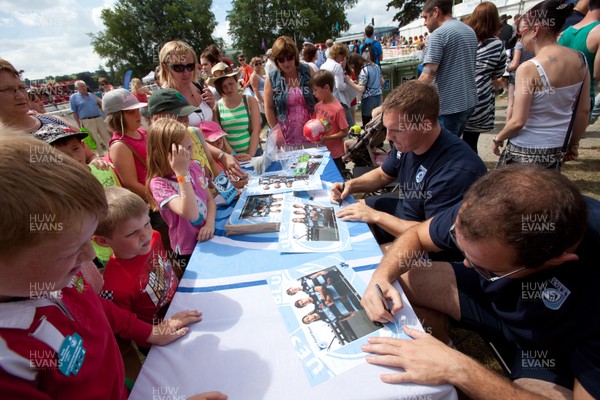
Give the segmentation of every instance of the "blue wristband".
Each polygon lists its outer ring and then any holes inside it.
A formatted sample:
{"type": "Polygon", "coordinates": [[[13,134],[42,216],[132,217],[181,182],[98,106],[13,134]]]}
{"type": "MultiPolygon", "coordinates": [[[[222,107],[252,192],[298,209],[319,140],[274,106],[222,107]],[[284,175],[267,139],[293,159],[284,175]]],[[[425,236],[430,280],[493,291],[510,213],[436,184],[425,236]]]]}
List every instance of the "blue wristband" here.
{"type": "Polygon", "coordinates": [[[233,156],[235,156],[237,154],[234,150],[231,154],[233,156]]]}

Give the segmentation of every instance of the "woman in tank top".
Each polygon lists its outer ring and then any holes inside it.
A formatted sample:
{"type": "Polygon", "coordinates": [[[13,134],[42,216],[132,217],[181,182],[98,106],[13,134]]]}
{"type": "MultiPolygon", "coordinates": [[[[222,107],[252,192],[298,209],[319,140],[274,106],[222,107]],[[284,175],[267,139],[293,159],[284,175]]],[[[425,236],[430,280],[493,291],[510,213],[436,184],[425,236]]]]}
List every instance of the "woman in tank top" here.
{"type": "Polygon", "coordinates": [[[189,126],[196,126],[203,121],[212,120],[212,108],[215,104],[214,97],[210,89],[206,87],[200,77],[198,69],[198,63],[196,55],[192,48],[186,43],[182,41],[169,41],[161,49],[159,54],[160,70],[160,80],[163,88],[171,88],[180,92],[185,98],[189,104],[199,109],[189,115],[189,126]]]}
{"type": "Polygon", "coordinates": [[[228,134],[227,141],[239,161],[248,161],[250,158],[261,154],[259,149],[260,129],[260,113],[258,103],[254,97],[241,94],[238,89],[238,83],[236,79],[237,73],[224,63],[220,62],[212,70],[213,77],[209,80],[209,84],[215,87],[221,97],[214,108],[215,122],[220,124],[224,131],[228,134]]]}
{"type": "Polygon", "coordinates": [[[512,116],[500,133],[493,140],[493,150],[496,155],[500,155],[500,148],[508,138],[507,146],[499,160],[497,167],[512,163],[535,164],[548,168],[559,169],[562,162],[577,159],[579,142],[588,124],[590,108],[588,67],[584,56],[580,53],[557,44],[557,38],[560,29],[574,5],[565,3],[560,0],[547,0],[538,4],[525,13],[519,24],[518,31],[526,51],[535,51],[536,57],[518,67],[516,75],[514,107],[512,116]],[[570,140],[564,153],[562,149],[573,113],[575,113],[570,140]],[[573,111],[576,103],[578,107],[573,111]]]}

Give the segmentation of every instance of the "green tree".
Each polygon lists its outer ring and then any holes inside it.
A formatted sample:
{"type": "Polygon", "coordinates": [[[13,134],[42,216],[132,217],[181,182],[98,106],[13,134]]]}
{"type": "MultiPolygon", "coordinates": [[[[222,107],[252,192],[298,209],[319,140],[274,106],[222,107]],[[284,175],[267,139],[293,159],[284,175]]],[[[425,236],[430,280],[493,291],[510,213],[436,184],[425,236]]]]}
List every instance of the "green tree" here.
{"type": "Polygon", "coordinates": [[[393,0],[387,4],[387,12],[392,7],[399,10],[395,15],[393,19],[394,21],[398,21],[400,27],[408,24],[421,17],[422,10],[426,0],[393,0]]]}
{"type": "Polygon", "coordinates": [[[229,34],[233,36],[234,42],[233,47],[240,49],[249,59],[254,56],[264,53],[276,37],[276,28],[275,19],[270,16],[274,11],[273,1],[255,0],[232,0],[232,9],[228,14],[226,18],[229,22],[229,34]],[[264,51],[261,47],[263,39],[266,47],[264,51]]]}
{"type": "Polygon", "coordinates": [[[95,34],[89,34],[95,52],[100,56],[107,59],[107,65],[111,71],[115,71],[115,80],[122,80],[123,75],[127,70],[132,69],[136,77],[144,76],[158,65],[158,56],[161,46],[168,41],[177,39],[184,40],[199,54],[205,47],[221,40],[215,40],[212,36],[216,23],[214,14],[210,10],[213,0],[171,0],[167,2],[163,0],[118,0],[113,9],[103,9],[101,14],[106,30],[95,34]]]}
{"type": "Polygon", "coordinates": [[[232,9],[226,17],[230,24],[229,31],[234,41],[233,46],[242,50],[249,58],[265,52],[261,44],[264,39],[265,48],[269,48],[278,36],[285,35],[296,39],[299,44],[305,39],[324,42],[328,38],[339,36],[339,32],[349,28],[345,10],[355,5],[358,0],[326,0],[322,1],[312,0],[232,0],[232,9]]]}

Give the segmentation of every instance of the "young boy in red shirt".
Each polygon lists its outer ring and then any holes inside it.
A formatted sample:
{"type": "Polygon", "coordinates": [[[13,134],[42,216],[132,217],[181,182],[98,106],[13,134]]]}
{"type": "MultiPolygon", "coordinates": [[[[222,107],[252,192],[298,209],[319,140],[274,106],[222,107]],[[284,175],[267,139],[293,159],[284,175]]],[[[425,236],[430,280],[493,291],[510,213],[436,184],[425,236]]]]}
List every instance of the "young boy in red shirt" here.
{"type": "Polygon", "coordinates": [[[333,94],[335,82],[333,74],[329,71],[323,70],[318,70],[309,81],[314,95],[318,102],[315,106],[315,112],[313,118],[327,121],[325,126],[329,128],[322,137],[321,141],[328,149],[335,163],[341,174],[345,166],[343,161],[344,149],[344,139],[347,135],[348,129],[348,124],[346,119],[345,110],[333,94]]]}
{"type": "Polygon", "coordinates": [[[126,399],[123,368],[114,335],[145,343],[165,345],[188,333],[187,325],[201,320],[198,311],[184,311],[176,314],[156,327],[137,319],[134,315],[99,297],[87,283],[81,272],[82,264],[92,261],[94,254],[90,240],[100,217],[107,212],[106,199],[101,185],[96,178],[74,160],[64,156],[49,145],[22,132],[10,133],[3,128],[0,137],[0,186],[6,191],[0,198],[0,332],[0,393],[6,399],[70,399],[75,398],[126,399]]]}
{"type": "Polygon", "coordinates": [[[179,281],[163,247],[160,234],[151,227],[147,204],[137,195],[126,189],[115,187],[105,188],[108,205],[108,213],[101,218],[92,239],[100,245],[112,248],[113,253],[106,265],[104,272],[104,284],[101,296],[111,301],[118,306],[137,315],[139,319],[151,324],[156,324],[161,322],[176,291],[179,281]]]}

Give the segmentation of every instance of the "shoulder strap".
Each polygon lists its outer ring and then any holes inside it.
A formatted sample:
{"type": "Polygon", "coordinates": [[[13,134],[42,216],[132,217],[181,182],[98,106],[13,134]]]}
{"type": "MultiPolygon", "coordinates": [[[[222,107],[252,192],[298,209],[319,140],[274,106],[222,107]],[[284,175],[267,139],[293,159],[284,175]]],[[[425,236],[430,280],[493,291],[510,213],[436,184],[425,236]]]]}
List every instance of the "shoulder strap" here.
{"type": "Polygon", "coordinates": [[[216,114],[217,122],[220,126],[221,125],[220,108],[221,99],[216,102],[216,114]]]}
{"type": "Polygon", "coordinates": [[[252,119],[250,109],[248,104],[247,95],[243,95],[243,101],[247,115],[248,115],[248,131],[251,136],[252,133],[252,119]]]}
{"type": "Polygon", "coordinates": [[[144,160],[136,150],[128,143],[122,139],[118,139],[113,141],[113,143],[123,143],[132,153],[137,160],[141,162],[143,166],[147,169],[147,165],[146,160],[144,160]]]}
{"type": "Polygon", "coordinates": [[[541,80],[542,84],[544,90],[550,90],[551,86],[547,76],[543,68],[540,63],[537,60],[533,59],[528,60],[532,63],[533,63],[537,70],[541,80]]]}
{"type": "Polygon", "coordinates": [[[585,65],[585,69],[584,76],[582,81],[573,107],[572,114],[566,134],[564,144],[563,142],[562,151],[563,153],[567,151],[569,146],[570,139],[574,123],[575,117],[578,107],[583,86],[589,69],[587,64],[587,60],[585,56],[582,52],[579,52],[580,58],[581,56],[583,60],[585,65]]]}

